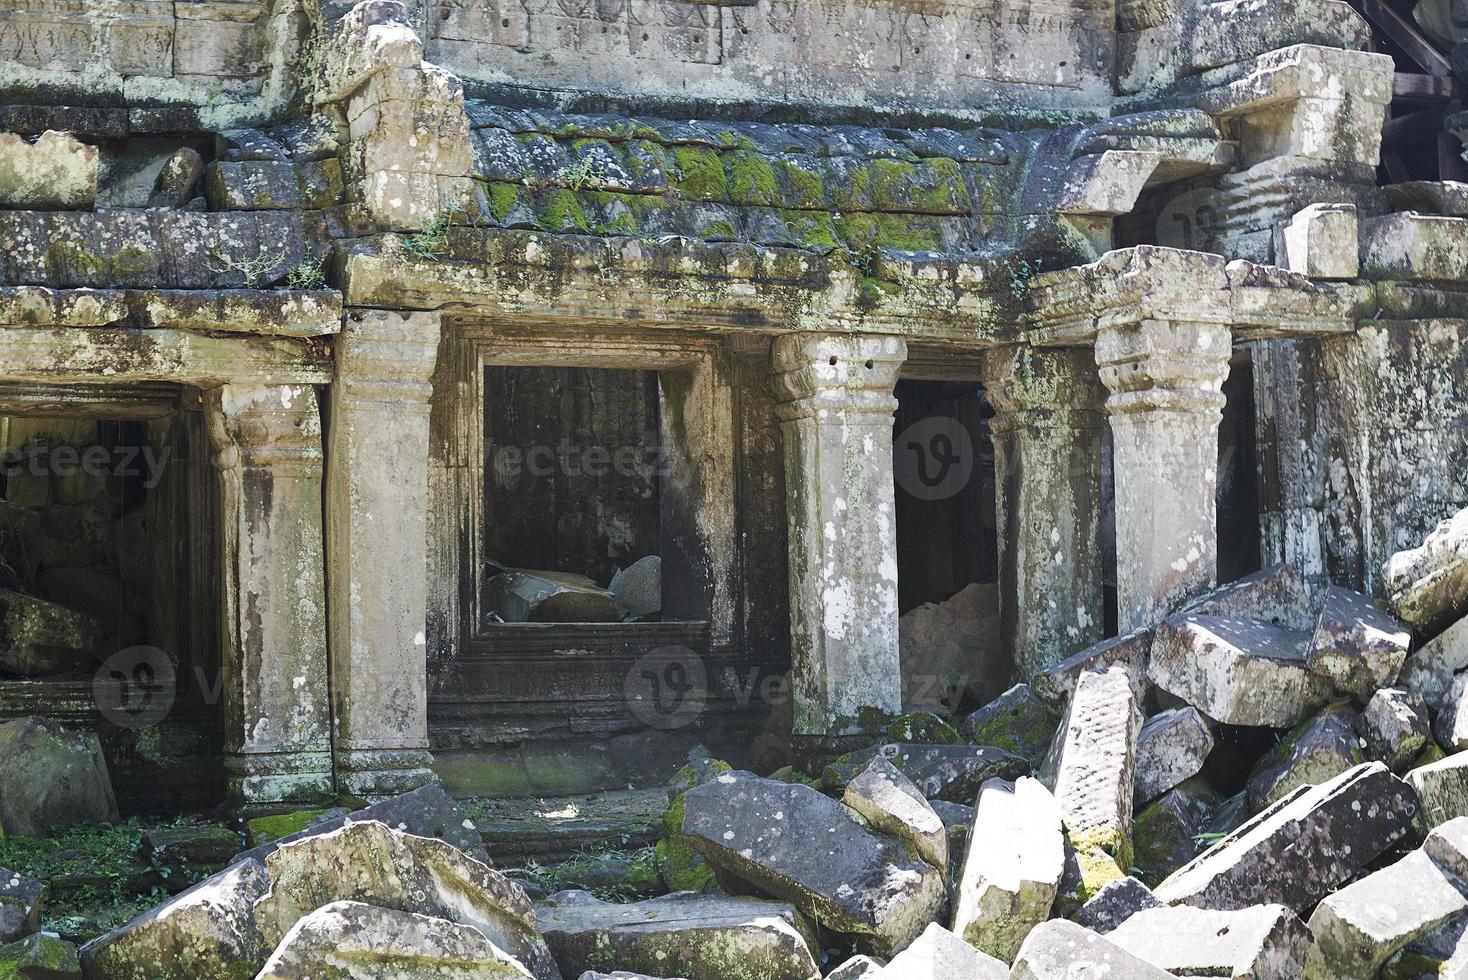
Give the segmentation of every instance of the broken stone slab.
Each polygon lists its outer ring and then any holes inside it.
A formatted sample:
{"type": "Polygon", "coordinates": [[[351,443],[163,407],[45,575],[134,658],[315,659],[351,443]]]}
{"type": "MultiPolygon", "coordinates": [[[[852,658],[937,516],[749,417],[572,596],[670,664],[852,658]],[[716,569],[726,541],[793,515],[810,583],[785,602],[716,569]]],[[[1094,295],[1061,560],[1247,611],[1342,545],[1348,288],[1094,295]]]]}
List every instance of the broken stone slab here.
{"type": "Polygon", "coordinates": [[[529,899],[518,885],[444,841],[401,833],[377,821],[352,822],[335,831],[285,843],[264,859],[270,880],[270,892],[258,901],[253,915],[267,944],[274,947],[299,919],[318,908],[336,901],[359,901],[379,907],[430,915],[476,928],[501,949],[515,957],[537,980],[561,980],[552,956],[535,929],[534,912],[529,899]]]}
{"type": "Polygon", "coordinates": [[[489,578],[484,584],[486,608],[505,622],[619,622],[622,618],[617,612],[615,595],[585,576],[564,572],[509,570],[489,578]]]}
{"type": "Polygon", "coordinates": [[[1335,586],[1329,586],[1306,656],[1308,668],[1329,680],[1339,691],[1353,694],[1363,700],[1379,688],[1391,685],[1396,679],[1406,658],[1411,637],[1365,595],[1335,586]]]}
{"type": "Polygon", "coordinates": [[[1142,721],[1127,670],[1119,666],[1082,674],[1038,777],[1052,791],[1059,806],[1068,840],[1075,848],[1099,847],[1125,863],[1132,819],[1137,743],[1142,721]]]}
{"type": "Polygon", "coordinates": [[[919,978],[950,978],[966,980],[1007,980],[1009,973],[1007,963],[977,949],[936,923],[931,923],[922,934],[874,975],[877,980],[915,980],[919,978]]]}
{"type": "Polygon", "coordinates": [[[1014,783],[994,779],[985,783],[977,799],[973,825],[956,888],[952,931],[973,947],[1009,964],[1029,930],[1049,916],[1064,869],[1064,845],[1060,807],[1040,781],[1024,776],[1014,783]]]}
{"type": "Polygon", "coordinates": [[[1354,727],[1356,714],[1348,704],[1339,702],[1328,706],[1277,742],[1261,759],[1251,774],[1246,787],[1252,812],[1258,812],[1301,786],[1322,783],[1365,762],[1354,727]]]}
{"type": "Polygon", "coordinates": [[[950,883],[958,881],[961,875],[962,861],[972,829],[974,814],[974,807],[941,800],[931,800],[930,805],[943,823],[947,835],[949,859],[948,874],[950,883]]]}
{"type": "Polygon", "coordinates": [[[1297,565],[1282,563],[1253,573],[1213,589],[1187,604],[1179,613],[1229,619],[1242,619],[1265,622],[1290,629],[1311,629],[1315,621],[1315,608],[1302,571],[1297,565]]]}
{"type": "Polygon", "coordinates": [[[43,903],[47,890],[46,883],[0,867],[0,944],[10,943],[40,930],[43,903]]]}
{"type": "Polygon", "coordinates": [[[879,756],[848,784],[843,794],[843,802],[877,830],[909,841],[924,860],[946,873],[949,865],[947,829],[927,800],[913,783],[885,759],[879,756]]]}
{"type": "Polygon", "coordinates": [[[77,327],[103,326],[126,318],[127,310],[123,292],[118,290],[84,288],[80,289],[53,289],[41,286],[2,286],[0,290],[0,324],[19,326],[45,327],[54,326],[77,327]]]}
{"type": "Polygon", "coordinates": [[[1072,921],[1101,934],[1109,933],[1134,915],[1144,910],[1164,907],[1155,897],[1149,887],[1136,877],[1129,876],[1104,884],[1094,896],[1072,915],[1072,921]]]}
{"type": "Polygon", "coordinates": [[[999,641],[998,587],[990,583],[971,583],[944,601],[923,603],[901,615],[898,624],[899,655],[904,682],[902,700],[904,711],[929,710],[951,715],[967,695],[979,701],[995,693],[989,678],[998,675],[999,641]],[[992,663],[997,668],[991,676],[984,668],[992,663]]]}
{"type": "Polygon", "coordinates": [[[154,866],[174,873],[185,874],[191,871],[216,872],[232,862],[239,850],[240,842],[239,835],[227,827],[211,825],[207,826],[184,826],[155,828],[144,834],[138,844],[138,854],[154,866]]]}
{"type": "Polygon", "coordinates": [[[1106,936],[1113,943],[1174,976],[1247,978],[1251,980],[1297,980],[1301,974],[1311,942],[1311,933],[1295,913],[1281,904],[1271,904],[1230,911],[1211,910],[1184,906],[1166,906],[1138,912],[1106,936]]]}
{"type": "Polygon", "coordinates": [[[358,902],[340,900],[317,909],[298,920],[268,959],[254,980],[316,980],[326,975],[347,980],[373,980],[386,977],[471,977],[486,980],[501,978],[534,978],[510,953],[498,947],[473,926],[406,911],[381,908],[358,902]]]}
{"type": "Polygon", "coordinates": [[[237,980],[241,976],[250,976],[263,963],[270,948],[261,936],[253,914],[254,904],[268,892],[271,882],[264,866],[256,860],[239,862],[175,896],[111,932],[85,944],[79,952],[86,975],[93,980],[154,980],[158,977],[188,977],[192,980],[237,980]]]}
{"type": "Polygon", "coordinates": [[[1078,849],[1067,836],[1064,853],[1064,869],[1053,908],[1053,914],[1058,917],[1071,918],[1107,885],[1126,877],[1126,872],[1114,857],[1099,845],[1087,844],[1078,849]]]}
{"type": "Polygon", "coordinates": [[[1313,714],[1331,696],[1330,682],[1307,669],[1305,649],[1311,634],[1263,622],[1188,614],[1169,619],[1157,628],[1150,659],[1150,677],[1158,687],[1192,705],[1214,720],[1229,725],[1281,727],[1293,726],[1313,714]]]}
{"type": "Polygon", "coordinates": [[[682,797],[688,790],[734,770],[727,762],[710,758],[702,758],[682,766],[670,780],[667,789],[669,804],[660,819],[662,834],[654,849],[659,876],[669,891],[704,891],[714,882],[713,873],[702,856],[687,840],[682,831],[684,808],[682,797]]]}
{"type": "Polygon", "coordinates": [[[92,209],[96,198],[99,152],[96,146],[85,144],[69,134],[47,129],[32,143],[16,133],[0,133],[0,209],[83,211],[92,209]]]}
{"type": "Polygon", "coordinates": [[[619,569],[608,584],[608,588],[615,597],[618,611],[623,617],[643,617],[659,612],[662,608],[661,557],[656,555],[649,555],[637,560],[625,569],[619,569]]]}
{"type": "Polygon", "coordinates": [[[1157,713],[1143,723],[1138,738],[1135,786],[1135,801],[1138,805],[1146,803],[1200,772],[1214,745],[1214,738],[1207,720],[1196,708],[1187,706],[1157,713]]]}
{"type": "Polygon", "coordinates": [[[103,629],[96,619],[69,607],[0,588],[0,670],[25,677],[37,677],[88,669],[95,665],[97,650],[103,639],[103,629]]]}
{"type": "Polygon", "coordinates": [[[1435,828],[1427,836],[1421,849],[1430,859],[1459,882],[1468,882],[1468,818],[1455,818],[1435,828]]]}
{"type": "Polygon", "coordinates": [[[1468,916],[1459,916],[1424,934],[1393,955],[1382,968],[1379,974],[1380,980],[1464,980],[1468,975],[1468,916]]]}
{"type": "Polygon", "coordinates": [[[1357,211],[1353,203],[1313,204],[1295,213],[1283,230],[1284,261],[1280,264],[1291,271],[1321,279],[1351,279],[1356,277],[1359,266],[1357,211]]]}
{"type": "Polygon", "coordinates": [[[0,976],[8,980],[82,980],[83,975],[77,947],[52,933],[35,933],[15,942],[0,946],[0,976]]]}
{"type": "Polygon", "coordinates": [[[1429,705],[1436,705],[1451,685],[1454,675],[1468,668],[1468,617],[1463,617],[1407,657],[1398,679],[1399,686],[1422,696],[1429,705]]]}
{"type": "Polygon", "coordinates": [[[1052,705],[1063,705],[1073,694],[1077,679],[1084,673],[1120,666],[1126,670],[1138,704],[1143,704],[1152,685],[1147,671],[1154,631],[1149,627],[1102,641],[1034,675],[1029,682],[1036,696],[1052,705]]]}
{"type": "Polygon", "coordinates": [[[1149,884],[1160,883],[1170,874],[1193,859],[1205,849],[1201,843],[1210,819],[1222,803],[1218,795],[1201,777],[1195,777],[1166,792],[1140,811],[1132,826],[1132,870],[1149,884]]]}
{"type": "Polygon", "coordinates": [[[912,711],[896,717],[882,731],[889,741],[900,743],[950,744],[959,744],[966,741],[956,727],[932,711],[912,711]]]}
{"type": "Polygon", "coordinates": [[[1398,617],[1421,631],[1429,633],[1461,617],[1468,608],[1468,509],[1464,509],[1438,524],[1418,548],[1397,552],[1387,561],[1383,570],[1384,588],[1398,617]]]}
{"type": "Polygon", "coordinates": [[[158,173],[148,197],[145,207],[171,209],[181,208],[193,197],[195,188],[204,172],[204,162],[199,152],[191,147],[180,147],[169,156],[158,173]]]}
{"type": "Polygon", "coordinates": [[[862,955],[856,955],[845,961],[834,969],[831,973],[827,974],[825,980],[875,980],[883,965],[872,958],[862,955]]]}
{"type": "Polygon", "coordinates": [[[1038,765],[1042,762],[1057,729],[1060,717],[1057,711],[1034,694],[1029,684],[1020,683],[1012,687],[995,699],[968,716],[963,727],[969,741],[975,744],[1000,748],[1038,765]]]}
{"type": "Polygon", "coordinates": [[[913,782],[926,799],[965,803],[975,799],[983,783],[991,778],[1015,778],[1031,771],[1031,763],[999,748],[939,744],[888,743],[877,747],[851,753],[826,766],[822,774],[822,786],[829,791],[839,791],[875,757],[883,757],[913,782]]]}
{"type": "Polygon", "coordinates": [[[1051,919],[1032,930],[1021,947],[1010,974],[1011,980],[1073,980],[1078,976],[1091,976],[1119,980],[1164,980],[1171,975],[1112,943],[1105,937],[1073,922],[1062,919],[1051,919]],[[1077,974],[1078,968],[1086,972],[1077,974]]]}
{"type": "Polygon", "coordinates": [[[342,314],[341,293],[328,289],[299,290],[295,289],[264,290],[222,289],[218,290],[127,290],[126,298],[132,322],[141,329],[178,329],[300,337],[326,336],[340,332],[342,314]]]}
{"type": "Polygon", "coordinates": [[[1435,828],[1451,820],[1468,815],[1468,753],[1458,753],[1434,762],[1411,769],[1403,777],[1418,795],[1421,805],[1421,823],[1426,828],[1435,828]]]}
{"type": "Polygon", "coordinates": [[[1432,724],[1432,731],[1437,744],[1450,753],[1468,749],[1468,669],[1456,675],[1452,683],[1439,702],[1432,724]]]}
{"type": "Polygon", "coordinates": [[[537,925],[563,972],[573,976],[589,970],[609,971],[618,968],[657,975],[669,973],[692,980],[713,980],[742,975],[781,980],[812,980],[820,975],[815,953],[821,949],[811,926],[788,904],[760,899],[678,893],[626,904],[605,902],[584,891],[564,891],[551,896],[537,907],[537,925]]]}
{"type": "Polygon", "coordinates": [[[1373,977],[1388,958],[1411,941],[1468,910],[1468,903],[1459,887],[1424,851],[1417,850],[1391,865],[1350,884],[1322,900],[1310,917],[1309,928],[1314,937],[1305,966],[1304,976],[1313,980],[1332,980],[1343,977],[1373,977]]]}
{"type": "Polygon", "coordinates": [[[906,946],[937,916],[948,899],[942,872],[918,858],[909,843],[872,833],[856,822],[842,804],[803,784],[788,784],[736,771],[686,792],[683,832],[720,875],[787,902],[833,931],[855,937],[864,952],[886,956],[906,946]]]}
{"type": "Polygon", "coordinates": [[[686,978],[665,978],[653,977],[648,975],[623,971],[617,971],[610,973],[604,973],[589,971],[582,974],[579,980],[686,980],[686,978]]]}
{"type": "Polygon", "coordinates": [[[7,836],[45,837],[47,831],[76,825],[115,822],[120,818],[101,743],[95,733],[70,731],[32,716],[0,724],[0,758],[6,761],[0,768],[0,834],[7,836]]]}
{"type": "Polygon", "coordinates": [[[1399,774],[1408,769],[1432,737],[1429,713],[1423,697],[1416,692],[1399,688],[1383,688],[1373,694],[1356,721],[1356,730],[1365,743],[1365,749],[1370,757],[1385,762],[1391,770],[1399,774]]]}
{"type": "Polygon", "coordinates": [[[1161,902],[1227,910],[1262,904],[1284,904],[1299,914],[1353,875],[1408,833],[1419,808],[1415,793],[1380,762],[1363,764],[1320,785],[1300,788],[1239,827],[1159,885],[1154,892],[1161,902]]]}

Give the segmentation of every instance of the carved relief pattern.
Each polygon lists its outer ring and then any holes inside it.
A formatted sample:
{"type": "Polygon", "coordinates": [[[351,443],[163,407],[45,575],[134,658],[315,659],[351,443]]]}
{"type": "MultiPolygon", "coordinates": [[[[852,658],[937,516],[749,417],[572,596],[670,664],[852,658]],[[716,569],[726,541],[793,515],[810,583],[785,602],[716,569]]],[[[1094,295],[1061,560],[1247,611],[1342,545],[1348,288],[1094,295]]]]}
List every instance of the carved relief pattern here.
{"type": "Polygon", "coordinates": [[[442,0],[431,9],[432,35],[438,39],[489,43],[523,52],[554,50],[717,65],[722,59],[721,7],[665,0],[442,0]]]}

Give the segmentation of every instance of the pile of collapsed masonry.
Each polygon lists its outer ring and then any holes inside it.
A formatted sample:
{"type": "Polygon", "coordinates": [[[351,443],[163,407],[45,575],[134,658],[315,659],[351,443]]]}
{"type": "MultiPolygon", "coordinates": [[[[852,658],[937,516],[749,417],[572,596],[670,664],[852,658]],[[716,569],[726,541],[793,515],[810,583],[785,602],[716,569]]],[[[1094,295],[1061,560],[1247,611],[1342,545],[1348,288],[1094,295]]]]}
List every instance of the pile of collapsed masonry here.
{"type": "Polygon", "coordinates": [[[1468,976],[1468,752],[1468,708],[1468,510],[1387,566],[1389,605],[1419,638],[1365,596],[1332,587],[1314,604],[1298,570],[1277,566],[1203,596],[1161,624],[1095,646],[1006,693],[957,728],[931,716],[899,719],[885,743],[834,760],[816,781],[787,771],[767,779],[705,759],[675,776],[659,857],[665,879],[706,886],[624,905],[564,891],[535,904],[519,884],[454,845],[473,848],[470,836],[453,833],[452,803],[430,786],[440,817],[425,823],[409,805],[392,801],[244,855],[230,868],[82,949],[81,966],[91,980],[310,978],[642,977],[699,980],[813,980],[818,977],[923,980],[1198,977],[1309,978],[1468,976]],[[1224,800],[1210,783],[1244,766],[1243,792],[1224,800]]]}

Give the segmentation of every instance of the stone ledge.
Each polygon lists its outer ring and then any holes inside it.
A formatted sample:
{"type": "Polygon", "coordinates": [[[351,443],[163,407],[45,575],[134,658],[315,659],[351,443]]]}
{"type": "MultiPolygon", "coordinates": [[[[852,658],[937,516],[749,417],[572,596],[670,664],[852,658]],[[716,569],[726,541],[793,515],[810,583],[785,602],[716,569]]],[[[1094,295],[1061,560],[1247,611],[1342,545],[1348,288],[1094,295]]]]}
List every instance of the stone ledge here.
{"type": "Polygon", "coordinates": [[[341,332],[342,295],[334,290],[243,290],[128,290],[125,295],[132,325],[145,329],[168,329],[304,337],[322,336],[341,332]]]}
{"type": "Polygon", "coordinates": [[[106,289],[54,289],[42,286],[0,286],[0,324],[43,327],[94,327],[121,321],[128,313],[123,291],[106,289]]]}

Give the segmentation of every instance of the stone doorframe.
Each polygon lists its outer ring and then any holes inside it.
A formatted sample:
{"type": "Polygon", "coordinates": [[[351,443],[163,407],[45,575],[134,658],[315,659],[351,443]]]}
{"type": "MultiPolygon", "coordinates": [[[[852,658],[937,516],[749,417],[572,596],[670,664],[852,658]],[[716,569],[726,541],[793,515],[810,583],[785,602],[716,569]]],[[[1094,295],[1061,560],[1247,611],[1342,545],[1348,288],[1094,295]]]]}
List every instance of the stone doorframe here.
{"type": "Polygon", "coordinates": [[[669,492],[678,499],[678,530],[693,540],[677,555],[664,555],[667,582],[680,575],[694,584],[682,605],[710,623],[710,647],[726,648],[733,642],[736,616],[736,549],[733,392],[727,350],[722,338],[657,330],[648,332],[551,328],[469,318],[445,322],[434,381],[430,434],[428,657],[437,666],[458,657],[464,641],[478,633],[481,616],[478,569],[482,562],[485,431],[484,368],[492,366],[571,367],[657,371],[660,377],[663,407],[661,437],[667,456],[662,488],[665,520],[669,492]]]}

